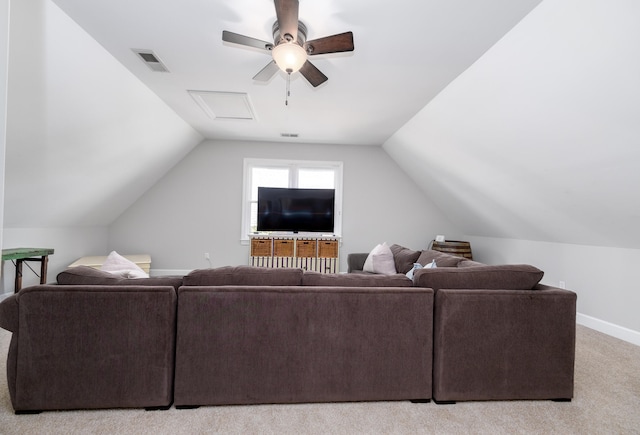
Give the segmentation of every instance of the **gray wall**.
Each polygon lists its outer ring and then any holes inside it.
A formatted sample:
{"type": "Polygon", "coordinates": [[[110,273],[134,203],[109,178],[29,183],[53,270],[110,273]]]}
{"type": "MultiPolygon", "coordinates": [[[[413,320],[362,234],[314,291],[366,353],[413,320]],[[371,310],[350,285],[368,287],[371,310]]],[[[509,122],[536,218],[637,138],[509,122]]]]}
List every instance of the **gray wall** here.
{"type": "MultiPolygon", "coordinates": [[[[47,282],[55,282],[56,275],[80,257],[94,255],[106,255],[108,232],[107,227],[78,227],[76,228],[4,228],[3,234],[4,246],[10,248],[23,247],[54,248],[54,254],[49,257],[49,268],[47,276],[47,282]]],[[[11,261],[4,261],[1,266],[3,270],[3,279],[1,283],[0,293],[13,293],[14,289],[15,267],[11,261]]],[[[32,285],[39,284],[39,276],[33,273],[24,264],[23,269],[23,288],[32,285]]],[[[29,263],[39,275],[40,269],[40,263],[29,263]]]]}
{"type": "MultiPolygon", "coordinates": [[[[3,234],[4,200],[5,160],[6,138],[6,106],[7,84],[8,60],[8,54],[9,44],[8,40],[9,32],[9,1],[2,0],[0,3],[0,246],[3,246],[3,234]]],[[[2,269],[0,269],[0,283],[2,280],[2,269]]],[[[0,295],[4,291],[0,287],[0,295]]]]}
{"type": "Polygon", "coordinates": [[[222,141],[206,141],[196,148],[109,227],[109,248],[122,253],[149,253],[152,257],[152,269],[158,273],[208,267],[203,254],[209,252],[213,266],[248,264],[249,246],[240,242],[243,163],[244,157],[302,160],[327,160],[344,162],[343,221],[343,243],[341,247],[341,270],[346,271],[346,253],[368,251],[379,242],[398,243],[416,249],[425,248],[436,234],[455,236],[459,233],[380,147],[319,145],[222,141]]]}

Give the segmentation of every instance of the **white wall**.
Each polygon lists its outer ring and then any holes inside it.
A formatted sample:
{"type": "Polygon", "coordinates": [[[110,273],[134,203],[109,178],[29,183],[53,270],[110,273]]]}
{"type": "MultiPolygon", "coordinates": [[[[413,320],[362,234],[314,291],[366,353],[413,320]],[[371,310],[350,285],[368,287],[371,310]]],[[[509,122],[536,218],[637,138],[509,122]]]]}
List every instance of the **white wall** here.
{"type": "Polygon", "coordinates": [[[346,252],[367,252],[379,242],[397,243],[416,249],[425,248],[434,235],[441,233],[454,236],[460,234],[380,147],[294,144],[274,143],[209,141],[201,144],[111,225],[109,235],[109,248],[124,253],[149,253],[152,257],[152,269],[185,270],[208,267],[203,254],[209,251],[213,266],[248,264],[249,246],[240,244],[240,235],[243,164],[244,157],[302,160],[327,160],[344,162],[343,227],[343,243],[341,247],[341,270],[346,271],[346,252]]]}
{"type": "Polygon", "coordinates": [[[631,342],[640,345],[640,317],[637,312],[640,305],[640,285],[637,268],[640,263],[640,250],[579,245],[521,240],[478,237],[469,236],[473,249],[474,259],[489,264],[526,263],[535,265],[545,272],[542,283],[558,287],[561,281],[565,283],[566,288],[577,293],[578,322],[606,333],[631,342]]]}
{"type": "MultiPolygon", "coordinates": [[[[106,255],[108,236],[107,227],[80,228],[5,228],[3,232],[4,246],[8,248],[26,247],[47,248],[54,248],[54,254],[49,256],[47,282],[55,282],[56,275],[80,257],[91,255],[106,255]]],[[[10,293],[14,292],[15,267],[11,261],[4,261],[2,263],[4,293],[10,293]]],[[[39,284],[39,277],[30,271],[25,262],[23,266],[23,288],[32,285],[39,284]]],[[[29,263],[39,275],[40,271],[40,263],[33,262],[29,263]]],[[[0,288],[0,295],[3,292],[0,288]]]]}
{"type": "MultiPolygon", "coordinates": [[[[9,44],[9,18],[10,0],[0,0],[0,247],[2,246],[3,236],[4,200],[5,166],[6,134],[6,115],[7,93],[8,58],[9,44]]],[[[0,284],[4,273],[0,267],[0,284]]],[[[0,295],[4,292],[0,288],[0,295]]]]}

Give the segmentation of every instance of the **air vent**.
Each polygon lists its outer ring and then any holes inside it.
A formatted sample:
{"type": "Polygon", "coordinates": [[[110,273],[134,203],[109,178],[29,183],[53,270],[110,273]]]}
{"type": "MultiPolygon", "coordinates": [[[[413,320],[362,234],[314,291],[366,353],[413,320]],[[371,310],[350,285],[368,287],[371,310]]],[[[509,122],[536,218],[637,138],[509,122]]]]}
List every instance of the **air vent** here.
{"type": "Polygon", "coordinates": [[[295,138],[299,137],[299,134],[297,133],[281,133],[281,137],[290,138],[295,138]]]}
{"type": "Polygon", "coordinates": [[[189,90],[188,92],[200,107],[211,119],[218,120],[252,120],[255,118],[249,96],[245,93],[207,91],[201,91],[189,90]]]}
{"type": "Polygon", "coordinates": [[[132,49],[133,52],[137,54],[140,59],[154,72],[170,72],[159,58],[152,50],[140,49],[132,49]]]}

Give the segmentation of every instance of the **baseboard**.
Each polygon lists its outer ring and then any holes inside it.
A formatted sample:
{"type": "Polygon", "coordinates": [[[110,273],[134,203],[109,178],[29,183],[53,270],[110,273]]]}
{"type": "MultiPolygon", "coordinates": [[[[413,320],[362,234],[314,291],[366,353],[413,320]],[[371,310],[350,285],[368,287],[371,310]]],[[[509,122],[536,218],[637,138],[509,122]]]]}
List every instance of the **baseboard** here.
{"type": "Polygon", "coordinates": [[[636,331],[617,325],[583,314],[577,313],[577,323],[590,328],[636,345],[640,346],[640,332],[636,331]]]}
{"type": "Polygon", "coordinates": [[[192,270],[170,269],[150,269],[150,271],[149,275],[152,277],[157,277],[171,275],[179,275],[183,276],[186,275],[192,271],[192,270]]]}

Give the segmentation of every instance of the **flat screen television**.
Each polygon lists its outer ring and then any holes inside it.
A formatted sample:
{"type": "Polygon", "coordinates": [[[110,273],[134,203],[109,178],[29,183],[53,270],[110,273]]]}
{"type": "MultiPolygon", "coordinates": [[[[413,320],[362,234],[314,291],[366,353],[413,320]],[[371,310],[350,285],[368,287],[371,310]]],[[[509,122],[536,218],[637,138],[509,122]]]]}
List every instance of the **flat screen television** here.
{"type": "Polygon", "coordinates": [[[295,232],[318,232],[333,233],[334,227],[335,189],[284,188],[258,187],[257,226],[257,231],[295,232]]]}

